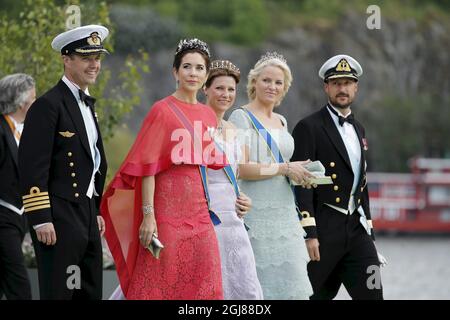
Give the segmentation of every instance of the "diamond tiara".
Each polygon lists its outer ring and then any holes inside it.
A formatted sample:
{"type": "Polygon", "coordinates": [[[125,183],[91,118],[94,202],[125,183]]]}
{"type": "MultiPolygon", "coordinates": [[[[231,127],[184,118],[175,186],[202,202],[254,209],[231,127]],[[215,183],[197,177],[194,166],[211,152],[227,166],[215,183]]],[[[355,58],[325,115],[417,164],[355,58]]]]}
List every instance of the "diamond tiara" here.
{"type": "Polygon", "coordinates": [[[263,55],[261,57],[256,63],[257,65],[269,60],[276,59],[280,61],[285,64],[287,64],[287,62],[283,55],[280,54],[275,51],[271,52],[267,52],[263,55]]]}
{"type": "Polygon", "coordinates": [[[184,39],[180,40],[176,50],[175,55],[177,55],[181,52],[187,50],[193,49],[197,49],[207,54],[208,57],[210,57],[210,52],[207,44],[204,42],[196,38],[192,38],[194,39],[184,39]]]}
{"type": "Polygon", "coordinates": [[[233,63],[227,60],[214,60],[213,62],[212,60],[210,67],[210,71],[218,69],[223,69],[234,72],[238,74],[240,74],[240,69],[236,67],[233,63]]]}

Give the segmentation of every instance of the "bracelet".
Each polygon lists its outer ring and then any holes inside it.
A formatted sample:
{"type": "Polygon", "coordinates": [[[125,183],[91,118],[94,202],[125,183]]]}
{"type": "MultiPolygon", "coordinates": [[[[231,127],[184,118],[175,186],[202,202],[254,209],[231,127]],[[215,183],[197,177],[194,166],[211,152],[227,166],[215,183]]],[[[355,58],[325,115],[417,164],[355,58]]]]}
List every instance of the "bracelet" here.
{"type": "Polygon", "coordinates": [[[150,215],[150,214],[154,213],[154,208],[152,204],[144,204],[143,206],[142,204],[142,208],[144,216],[150,215]]]}
{"type": "Polygon", "coordinates": [[[289,177],[290,173],[290,163],[289,162],[285,163],[287,164],[287,167],[285,175],[287,177],[289,177]]]}

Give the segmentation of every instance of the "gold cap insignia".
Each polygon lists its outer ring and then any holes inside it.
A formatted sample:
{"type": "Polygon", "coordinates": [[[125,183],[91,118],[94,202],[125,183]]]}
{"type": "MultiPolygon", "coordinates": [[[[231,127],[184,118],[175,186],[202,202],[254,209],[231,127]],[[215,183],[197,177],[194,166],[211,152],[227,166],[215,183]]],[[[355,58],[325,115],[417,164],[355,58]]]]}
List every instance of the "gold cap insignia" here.
{"type": "Polygon", "coordinates": [[[70,138],[75,135],[75,133],[68,131],[64,131],[66,132],[59,132],[60,135],[66,138],[70,138]]]}
{"type": "Polygon", "coordinates": [[[337,65],[335,70],[338,71],[343,71],[350,72],[351,70],[350,66],[346,59],[341,59],[339,63],[337,65]]]}
{"type": "Polygon", "coordinates": [[[100,40],[98,32],[93,32],[87,40],[87,41],[89,45],[93,45],[97,46],[101,45],[101,40],[100,40]]]}

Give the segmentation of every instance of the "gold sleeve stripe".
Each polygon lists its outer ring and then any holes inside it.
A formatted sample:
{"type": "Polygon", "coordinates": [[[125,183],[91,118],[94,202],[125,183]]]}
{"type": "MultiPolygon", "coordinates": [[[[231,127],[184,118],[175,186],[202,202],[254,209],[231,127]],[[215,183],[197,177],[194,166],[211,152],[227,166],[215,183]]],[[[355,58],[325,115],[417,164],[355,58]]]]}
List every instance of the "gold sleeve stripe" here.
{"type": "Polygon", "coordinates": [[[367,220],[367,223],[369,227],[370,228],[374,229],[373,228],[372,220],[367,220]]]}
{"type": "Polygon", "coordinates": [[[309,217],[307,218],[303,218],[300,222],[302,226],[303,227],[316,226],[315,218],[313,217],[309,217]]]}
{"type": "Polygon", "coordinates": [[[23,199],[24,200],[36,197],[44,196],[48,196],[48,192],[40,192],[42,193],[34,194],[25,195],[22,197],[23,199]]]}
{"type": "Polygon", "coordinates": [[[24,210],[26,213],[42,209],[49,208],[51,207],[49,203],[48,205],[44,205],[28,208],[24,208],[24,210]]]}
{"type": "Polygon", "coordinates": [[[49,204],[50,204],[50,201],[48,200],[44,200],[46,201],[40,201],[27,204],[24,205],[24,207],[25,209],[40,205],[49,204]]]}
{"type": "Polygon", "coordinates": [[[24,206],[26,204],[35,202],[45,200],[49,200],[49,196],[43,196],[39,197],[36,197],[25,200],[23,202],[24,206]]]}

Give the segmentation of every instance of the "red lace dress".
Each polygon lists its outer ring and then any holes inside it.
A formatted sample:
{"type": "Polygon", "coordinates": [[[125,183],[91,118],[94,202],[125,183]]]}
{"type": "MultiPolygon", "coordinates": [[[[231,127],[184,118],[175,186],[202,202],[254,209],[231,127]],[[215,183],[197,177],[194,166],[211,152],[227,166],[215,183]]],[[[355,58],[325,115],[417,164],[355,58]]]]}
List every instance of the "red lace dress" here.
{"type": "Polygon", "coordinates": [[[114,258],[122,291],[127,299],[223,299],[220,257],[216,235],[210,219],[198,165],[202,164],[215,169],[222,168],[224,164],[223,157],[215,150],[207,132],[208,127],[216,127],[216,116],[207,106],[200,104],[186,104],[171,96],[155,103],[145,120],[133,146],[124,162],[105,192],[101,205],[101,213],[106,223],[106,240],[114,258]],[[142,219],[141,182],[143,176],[155,176],[154,206],[159,238],[165,247],[161,252],[159,260],[155,259],[148,250],[139,245],[138,232],[142,219]],[[202,139],[193,143],[186,131],[168,105],[175,104],[198,132],[202,139]]]}

